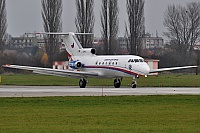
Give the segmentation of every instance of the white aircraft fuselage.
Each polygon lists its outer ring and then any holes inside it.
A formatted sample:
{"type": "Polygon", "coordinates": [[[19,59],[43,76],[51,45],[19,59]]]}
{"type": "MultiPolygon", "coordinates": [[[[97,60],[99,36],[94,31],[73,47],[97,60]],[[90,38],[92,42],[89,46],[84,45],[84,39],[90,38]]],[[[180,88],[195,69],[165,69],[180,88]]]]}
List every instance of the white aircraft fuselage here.
{"type": "MultiPolygon", "coordinates": [[[[82,66],[78,69],[81,71],[91,72],[98,73],[99,77],[114,78],[130,77],[137,76],[148,75],[150,70],[149,66],[148,65],[144,60],[142,57],[131,55],[106,55],[102,56],[92,55],[90,56],[75,56],[76,60],[77,61],[81,62],[82,66]]],[[[73,67],[73,62],[71,65],[72,68],[77,69],[73,67]]]]}

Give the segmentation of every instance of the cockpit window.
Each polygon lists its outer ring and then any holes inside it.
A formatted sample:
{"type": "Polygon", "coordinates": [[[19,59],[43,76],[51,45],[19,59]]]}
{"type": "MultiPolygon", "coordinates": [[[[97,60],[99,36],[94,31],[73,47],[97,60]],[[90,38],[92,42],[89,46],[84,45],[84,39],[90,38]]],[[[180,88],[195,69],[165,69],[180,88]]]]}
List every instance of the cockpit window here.
{"type": "Polygon", "coordinates": [[[129,59],[128,62],[134,62],[134,60],[133,59],[129,59]]]}
{"type": "Polygon", "coordinates": [[[139,59],[140,62],[145,62],[141,59],[139,59]]]}
{"type": "Polygon", "coordinates": [[[144,62],[144,60],[142,59],[129,59],[128,62],[133,62],[137,63],[140,62],[144,62]]]}
{"type": "Polygon", "coordinates": [[[139,59],[134,59],[134,60],[136,63],[139,62],[139,59]]]}

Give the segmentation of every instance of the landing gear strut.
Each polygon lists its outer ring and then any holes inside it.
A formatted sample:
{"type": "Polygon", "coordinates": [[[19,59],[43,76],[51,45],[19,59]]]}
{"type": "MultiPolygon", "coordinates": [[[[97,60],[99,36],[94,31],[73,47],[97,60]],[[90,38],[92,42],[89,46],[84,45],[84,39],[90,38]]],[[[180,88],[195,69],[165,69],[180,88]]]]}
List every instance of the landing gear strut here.
{"type": "Polygon", "coordinates": [[[132,88],[136,88],[137,86],[137,84],[136,77],[133,77],[133,80],[131,86],[132,88]]]}
{"type": "Polygon", "coordinates": [[[83,78],[81,78],[79,82],[80,89],[81,88],[85,88],[87,83],[87,81],[83,78]]]}
{"type": "Polygon", "coordinates": [[[114,87],[116,88],[120,88],[121,84],[121,80],[117,78],[114,80],[114,87]]]}

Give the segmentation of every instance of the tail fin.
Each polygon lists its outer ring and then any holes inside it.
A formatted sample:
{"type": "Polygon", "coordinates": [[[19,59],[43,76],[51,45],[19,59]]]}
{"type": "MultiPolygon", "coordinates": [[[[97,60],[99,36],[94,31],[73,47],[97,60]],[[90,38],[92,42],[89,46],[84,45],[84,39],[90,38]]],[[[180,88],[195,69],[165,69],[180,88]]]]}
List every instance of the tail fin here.
{"type": "Polygon", "coordinates": [[[72,60],[76,60],[76,57],[74,56],[79,56],[88,55],[88,53],[93,54],[95,54],[96,50],[92,49],[83,49],[82,45],[80,43],[75,35],[76,34],[80,35],[84,34],[89,35],[94,35],[91,33],[77,33],[69,32],[67,33],[38,33],[41,34],[47,34],[60,35],[64,35],[62,36],[63,42],[63,43],[65,46],[66,50],[68,54],[69,59],[72,60]]]}
{"type": "Polygon", "coordinates": [[[68,33],[70,34],[65,34],[67,35],[63,36],[63,42],[65,46],[66,50],[68,54],[69,59],[75,60],[75,57],[73,56],[78,56],[81,49],[83,49],[83,48],[77,38],[74,33],[70,32],[68,33]]]}

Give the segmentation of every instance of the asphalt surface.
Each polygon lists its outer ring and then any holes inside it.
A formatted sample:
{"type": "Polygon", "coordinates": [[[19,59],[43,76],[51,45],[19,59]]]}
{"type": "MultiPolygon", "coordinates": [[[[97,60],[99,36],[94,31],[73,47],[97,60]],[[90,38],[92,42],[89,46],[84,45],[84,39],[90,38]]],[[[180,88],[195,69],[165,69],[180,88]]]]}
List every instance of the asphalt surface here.
{"type": "Polygon", "coordinates": [[[200,95],[200,87],[196,88],[180,88],[174,87],[176,88],[170,87],[150,87],[128,88],[124,88],[100,87],[92,87],[80,88],[77,86],[27,86],[0,86],[0,97],[38,97],[57,96],[111,96],[130,95],[174,95],[178,94],[187,95],[200,95]]]}

